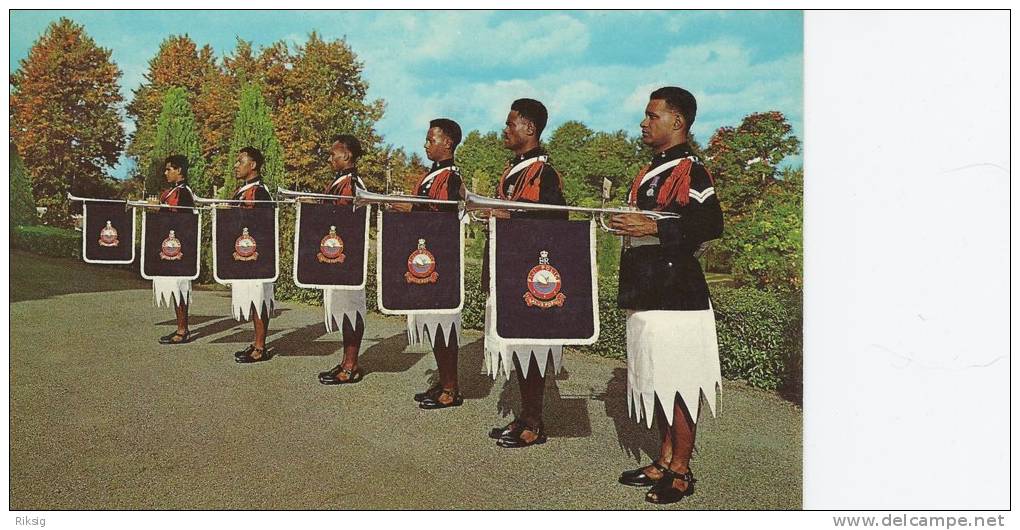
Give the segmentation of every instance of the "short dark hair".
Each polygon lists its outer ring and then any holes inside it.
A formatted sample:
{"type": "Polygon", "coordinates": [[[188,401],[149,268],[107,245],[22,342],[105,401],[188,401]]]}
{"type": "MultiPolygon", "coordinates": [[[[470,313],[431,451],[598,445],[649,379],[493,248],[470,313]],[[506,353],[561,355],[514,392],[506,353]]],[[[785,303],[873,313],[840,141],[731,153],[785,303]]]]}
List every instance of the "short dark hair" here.
{"type": "Polygon", "coordinates": [[[187,157],[183,155],[173,155],[166,157],[164,163],[180,171],[183,177],[187,178],[189,163],[187,157]]]}
{"type": "Polygon", "coordinates": [[[358,139],[352,135],[348,134],[339,134],[332,137],[330,145],[337,143],[341,143],[350,151],[355,162],[364,154],[360,143],[358,139]]]}
{"type": "Polygon", "coordinates": [[[429,128],[437,127],[453,142],[451,147],[455,149],[459,144],[462,138],[462,131],[459,125],[453,120],[445,118],[438,118],[430,121],[429,128]]]}
{"type": "Polygon", "coordinates": [[[537,132],[537,136],[540,136],[547,123],[548,117],[548,113],[546,107],[540,102],[536,100],[527,98],[522,98],[514,101],[511,106],[511,111],[516,111],[523,117],[529,120],[535,125],[537,132]]]}
{"type": "Polygon", "coordinates": [[[689,133],[691,125],[694,123],[697,111],[697,103],[695,98],[692,93],[682,88],[673,86],[668,86],[657,89],[651,93],[650,99],[656,99],[663,100],[670,109],[682,115],[687,126],[687,132],[689,133]]]}
{"type": "Polygon", "coordinates": [[[240,148],[240,152],[248,155],[248,157],[256,163],[256,169],[260,171],[263,169],[264,161],[264,157],[262,153],[255,147],[248,146],[241,149],[240,148]]]}

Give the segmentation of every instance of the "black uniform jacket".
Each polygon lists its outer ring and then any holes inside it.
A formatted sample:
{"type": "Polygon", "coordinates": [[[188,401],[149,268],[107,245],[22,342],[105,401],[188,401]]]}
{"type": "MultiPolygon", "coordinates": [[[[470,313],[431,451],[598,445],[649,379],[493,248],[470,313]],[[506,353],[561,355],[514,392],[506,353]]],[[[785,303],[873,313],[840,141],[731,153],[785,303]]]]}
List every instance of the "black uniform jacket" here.
{"type": "MultiPolygon", "coordinates": [[[[659,244],[638,246],[623,250],[620,263],[618,304],[620,308],[635,310],[703,310],[709,308],[709,292],[702,269],[694,254],[702,243],[722,236],[723,220],[719,201],[709,174],[685,144],[673,147],[653,156],[648,173],[661,165],[680,158],[690,158],[690,182],[686,205],[681,205],[679,200],[670,201],[659,209],[680,214],[680,218],[668,218],[657,221],[659,244]]],[[[657,198],[661,187],[669,178],[672,170],[665,170],[647,181],[637,189],[637,207],[643,210],[657,209],[657,198]]]]}

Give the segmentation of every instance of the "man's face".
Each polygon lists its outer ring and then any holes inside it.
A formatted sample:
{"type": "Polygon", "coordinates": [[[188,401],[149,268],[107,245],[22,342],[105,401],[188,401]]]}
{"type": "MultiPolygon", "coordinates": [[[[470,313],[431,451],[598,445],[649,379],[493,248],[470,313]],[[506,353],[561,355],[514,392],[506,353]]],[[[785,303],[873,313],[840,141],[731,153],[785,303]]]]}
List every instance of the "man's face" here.
{"type": "Polygon", "coordinates": [[[177,182],[183,178],[180,168],[175,168],[168,162],[165,166],[165,172],[164,170],[165,177],[168,183],[173,183],[177,182]]]}
{"type": "Polygon", "coordinates": [[[331,147],[329,161],[331,167],[334,172],[338,172],[348,168],[352,165],[350,162],[353,158],[352,154],[345,144],[341,142],[334,142],[331,147]]]}
{"type": "Polygon", "coordinates": [[[511,110],[508,114],[503,132],[503,138],[505,147],[511,150],[515,150],[520,147],[526,144],[534,125],[527,119],[522,116],[515,110],[511,110]]]}
{"type": "Polygon", "coordinates": [[[658,99],[651,99],[646,107],[645,118],[640,122],[642,142],[654,148],[658,147],[667,146],[674,142],[678,133],[682,134],[687,129],[683,118],[680,114],[669,109],[664,100],[658,99]]]}
{"type": "Polygon", "coordinates": [[[255,171],[256,162],[250,158],[247,153],[242,152],[237,154],[237,159],[235,165],[235,175],[238,180],[245,181],[249,180],[255,171]]]}
{"type": "Polygon", "coordinates": [[[432,161],[437,162],[449,157],[450,151],[450,141],[439,127],[431,127],[427,133],[424,148],[428,159],[432,161]]]}

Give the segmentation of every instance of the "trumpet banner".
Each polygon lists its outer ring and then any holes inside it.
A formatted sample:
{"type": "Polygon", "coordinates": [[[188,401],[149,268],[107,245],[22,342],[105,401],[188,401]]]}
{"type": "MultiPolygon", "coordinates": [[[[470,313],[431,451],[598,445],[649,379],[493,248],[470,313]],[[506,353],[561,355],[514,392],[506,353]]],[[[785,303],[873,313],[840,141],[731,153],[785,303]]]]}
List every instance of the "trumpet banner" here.
{"type": "Polygon", "coordinates": [[[354,209],[349,205],[298,203],[294,248],[295,262],[293,272],[295,285],[304,288],[359,290],[365,288],[367,272],[369,219],[369,206],[354,209]]]}
{"type": "Polygon", "coordinates": [[[134,209],[122,203],[107,203],[86,201],[83,205],[82,239],[82,257],[85,262],[107,264],[128,264],[134,262],[135,250],[135,220],[134,209]]]}
{"type": "Polygon", "coordinates": [[[379,212],[378,220],[377,280],[379,287],[377,294],[379,310],[385,314],[455,314],[462,309],[464,297],[464,228],[456,212],[379,212]]]}
{"type": "Polygon", "coordinates": [[[489,296],[495,299],[493,316],[497,338],[536,345],[592,344],[598,339],[599,327],[597,274],[595,251],[595,222],[548,219],[491,219],[490,223],[489,296]]]}
{"type": "Polygon", "coordinates": [[[248,280],[275,281],[279,271],[279,237],[277,209],[273,207],[232,207],[213,207],[213,255],[214,277],[218,283],[229,284],[235,281],[248,280]]]}
{"type": "Polygon", "coordinates": [[[194,210],[184,210],[172,211],[167,208],[157,211],[143,211],[142,230],[141,276],[146,279],[161,277],[167,277],[192,280],[198,278],[199,272],[201,242],[200,215],[194,210]]]}

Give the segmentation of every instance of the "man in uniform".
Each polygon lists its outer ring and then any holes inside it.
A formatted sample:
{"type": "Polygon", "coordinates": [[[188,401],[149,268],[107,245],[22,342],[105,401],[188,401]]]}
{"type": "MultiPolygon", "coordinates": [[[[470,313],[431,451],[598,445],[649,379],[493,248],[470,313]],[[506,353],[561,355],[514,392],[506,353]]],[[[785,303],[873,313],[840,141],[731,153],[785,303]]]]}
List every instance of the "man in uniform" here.
{"type": "MultiPolygon", "coordinates": [[[[410,343],[422,343],[431,340],[439,375],[439,383],[423,392],[415,394],[414,398],[422,409],[437,409],[458,406],[464,402],[458,388],[458,331],[461,327],[461,314],[408,315],[408,334],[410,343]]],[[[454,164],[454,153],[461,140],[462,134],[460,126],[452,120],[441,118],[430,121],[424,146],[427,156],[433,163],[428,173],[424,174],[414,190],[415,195],[432,199],[458,201],[462,199],[461,191],[462,179],[458,169],[454,164]]],[[[440,211],[457,213],[457,205],[438,205],[397,203],[390,206],[393,211],[440,211]]]]}
{"type": "MultiPolygon", "coordinates": [[[[510,359],[518,375],[518,382],[521,395],[521,410],[514,420],[504,427],[491,429],[489,436],[497,440],[497,445],[506,448],[524,447],[545,442],[546,437],[542,414],[544,402],[545,370],[551,358],[555,371],[560,369],[562,357],[562,346],[542,346],[520,343],[511,343],[497,339],[491,318],[494,302],[491,298],[487,303],[485,344],[486,364],[491,375],[495,378],[501,364],[508,379],[510,359]]],[[[499,199],[560,205],[565,205],[562,178],[549,162],[547,153],[540,145],[540,136],[547,122],[548,116],[545,106],[535,99],[518,99],[512,103],[503,132],[504,146],[514,153],[498,184],[497,195],[499,199]]],[[[510,212],[496,210],[491,214],[500,218],[536,218],[567,219],[568,212],[510,212]]],[[[483,279],[488,271],[488,248],[487,244],[483,259],[483,279]]],[[[488,284],[482,287],[488,291],[488,284]]]]}
{"type": "MultiPolygon", "coordinates": [[[[235,361],[239,363],[252,363],[264,361],[269,359],[265,343],[271,314],[274,309],[274,283],[260,280],[241,280],[232,282],[232,304],[235,318],[240,321],[250,314],[254,329],[254,342],[245,349],[235,353],[235,361]]],[[[233,200],[243,201],[247,204],[240,207],[275,207],[272,196],[262,181],[261,174],[264,164],[263,154],[255,147],[244,147],[238,153],[235,165],[235,176],[242,183],[234,193],[233,200]]]]}
{"type": "MultiPolygon", "coordinates": [[[[177,329],[173,332],[158,339],[160,344],[183,344],[192,340],[188,325],[188,310],[191,294],[191,280],[170,277],[153,279],[154,301],[157,307],[165,304],[175,308],[177,329]]],[[[162,192],[159,200],[161,204],[171,206],[194,207],[194,195],[187,182],[189,163],[184,155],[173,155],[165,159],[165,177],[171,188],[162,192]]],[[[182,211],[191,214],[191,209],[182,211]]],[[[173,212],[179,212],[174,208],[169,210],[173,212]]]]}
{"type": "Polygon", "coordinates": [[[638,420],[643,414],[649,427],[655,416],[663,439],[659,455],[650,465],[623,473],[618,481],[629,486],[650,487],[645,500],[660,504],[676,502],[693,492],[694,478],[689,467],[703,392],[713,413],[721,378],[714,316],[705,279],[697,257],[704,243],[722,236],[723,218],[711,176],[690,149],[689,134],[697,109],[694,95],[679,87],[664,87],[652,92],[641,124],[642,141],[654,150],[652,160],[635,178],[628,198],[631,205],[642,209],[676,213],[680,217],[655,220],[640,214],[615,215],[609,224],[629,239],[621,256],[618,303],[627,310],[628,380],[628,408],[638,420]]]}
{"type": "MultiPolygon", "coordinates": [[[[323,302],[327,332],[342,330],[343,358],[339,364],[331,369],[318,374],[319,382],[326,385],[351,384],[359,382],[363,376],[358,366],[358,356],[365,329],[365,317],[367,310],[365,290],[323,289],[323,302]]],[[[357,188],[366,189],[364,183],[357,173],[357,162],[363,153],[360,143],[353,135],[344,134],[332,137],[329,161],[335,175],[333,180],[325,189],[324,194],[353,197],[357,188]]],[[[325,200],[343,206],[351,203],[349,199],[325,200]]]]}

